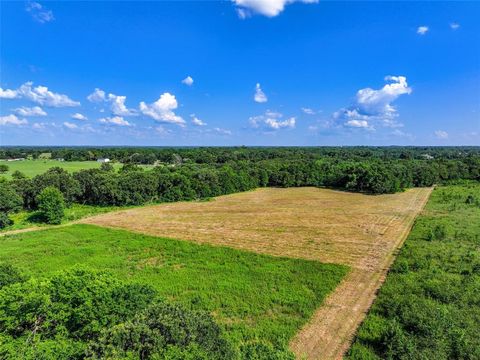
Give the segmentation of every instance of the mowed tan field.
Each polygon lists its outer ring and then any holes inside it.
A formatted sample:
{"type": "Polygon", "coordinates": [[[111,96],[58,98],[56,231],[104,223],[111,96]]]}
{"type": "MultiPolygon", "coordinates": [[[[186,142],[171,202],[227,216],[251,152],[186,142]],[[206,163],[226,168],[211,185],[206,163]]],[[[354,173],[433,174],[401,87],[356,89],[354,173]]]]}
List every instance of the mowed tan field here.
{"type": "Polygon", "coordinates": [[[406,237],[416,216],[426,203],[431,192],[431,188],[415,188],[399,194],[373,196],[314,188],[291,188],[287,189],[266,188],[248,192],[219,197],[207,202],[186,202],[156,205],[105,214],[86,219],[82,222],[108,227],[121,228],[136,232],[231,247],[273,255],[317,260],[322,262],[346,264],[352,267],[351,272],[306,325],[291,342],[291,348],[300,357],[311,359],[340,359],[348,348],[353,335],[373,300],[394,257],[394,253],[406,237]]]}

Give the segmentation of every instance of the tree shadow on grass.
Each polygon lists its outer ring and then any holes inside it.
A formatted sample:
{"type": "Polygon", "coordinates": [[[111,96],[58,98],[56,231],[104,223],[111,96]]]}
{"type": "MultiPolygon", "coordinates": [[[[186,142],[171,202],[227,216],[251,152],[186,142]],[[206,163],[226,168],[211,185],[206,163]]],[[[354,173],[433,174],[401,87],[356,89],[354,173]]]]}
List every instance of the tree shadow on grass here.
{"type": "Polygon", "coordinates": [[[43,214],[39,211],[35,211],[28,216],[26,220],[31,223],[45,223],[46,221],[46,220],[43,214]]]}

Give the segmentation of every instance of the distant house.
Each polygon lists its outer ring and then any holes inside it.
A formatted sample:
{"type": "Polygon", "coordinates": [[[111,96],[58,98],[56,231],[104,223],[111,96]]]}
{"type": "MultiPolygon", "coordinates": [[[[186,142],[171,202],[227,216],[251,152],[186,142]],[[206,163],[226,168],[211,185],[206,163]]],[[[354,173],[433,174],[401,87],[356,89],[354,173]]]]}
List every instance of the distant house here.
{"type": "Polygon", "coordinates": [[[108,158],[99,158],[98,157],[97,162],[102,163],[109,163],[110,161],[110,159],[108,158]]]}
{"type": "Polygon", "coordinates": [[[428,154],[422,154],[422,157],[427,160],[433,160],[434,158],[432,155],[428,154]]]}
{"type": "Polygon", "coordinates": [[[57,158],[54,160],[62,162],[65,161],[64,158],[57,158]]]}

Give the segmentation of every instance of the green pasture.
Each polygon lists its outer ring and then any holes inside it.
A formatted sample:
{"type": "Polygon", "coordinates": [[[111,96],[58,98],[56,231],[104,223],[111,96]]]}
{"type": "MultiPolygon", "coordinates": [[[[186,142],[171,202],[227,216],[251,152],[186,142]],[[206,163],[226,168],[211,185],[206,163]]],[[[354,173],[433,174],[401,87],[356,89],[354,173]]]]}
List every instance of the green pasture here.
{"type": "Polygon", "coordinates": [[[304,260],[268,256],[226,248],[142,235],[120,230],[115,230],[89,225],[74,225],[65,227],[0,237],[0,262],[9,262],[31,276],[40,277],[48,276],[57,271],[81,264],[96,269],[108,270],[122,279],[150,284],[156,288],[161,296],[195,309],[202,309],[211,312],[226,329],[229,337],[237,344],[253,339],[268,341],[275,345],[284,347],[347,273],[347,267],[304,260]]]}
{"type": "Polygon", "coordinates": [[[347,358],[351,360],[378,359],[435,359],[439,360],[460,359],[480,359],[480,338],[478,334],[480,327],[480,185],[477,181],[465,184],[440,187],[434,190],[424,211],[416,220],[415,224],[364,322],[359,329],[354,343],[347,358]]]}

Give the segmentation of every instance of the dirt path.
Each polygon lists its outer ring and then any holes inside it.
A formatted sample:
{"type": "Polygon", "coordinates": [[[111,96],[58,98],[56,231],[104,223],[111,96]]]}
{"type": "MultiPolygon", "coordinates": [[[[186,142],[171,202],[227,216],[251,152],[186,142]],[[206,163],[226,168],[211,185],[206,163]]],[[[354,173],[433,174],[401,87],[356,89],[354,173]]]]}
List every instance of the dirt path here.
{"type": "Polygon", "coordinates": [[[389,195],[371,196],[314,188],[268,189],[219,197],[209,202],[188,202],[157,205],[104,214],[85,219],[80,222],[115,228],[121,228],[136,232],[226,246],[279,256],[295,257],[349,265],[352,269],[348,276],[291,342],[291,348],[299,358],[316,359],[340,359],[348,348],[355,332],[372,303],[377,291],[381,285],[398,249],[406,238],[416,216],[423,208],[432,190],[428,188],[411,189],[403,193],[389,195]]]}
{"type": "Polygon", "coordinates": [[[395,217],[381,236],[392,239],[388,247],[384,248],[376,259],[371,259],[373,266],[366,267],[362,264],[354,265],[352,271],[342,283],[327,299],[325,303],[314,315],[311,320],[297,335],[289,345],[299,358],[316,359],[342,359],[344,354],[348,350],[356,330],[363,320],[375,297],[377,292],[384,280],[389,268],[393,262],[396,253],[408,235],[416,216],[423,208],[428,200],[432,189],[423,189],[410,203],[408,216],[402,221],[395,217]]]}

